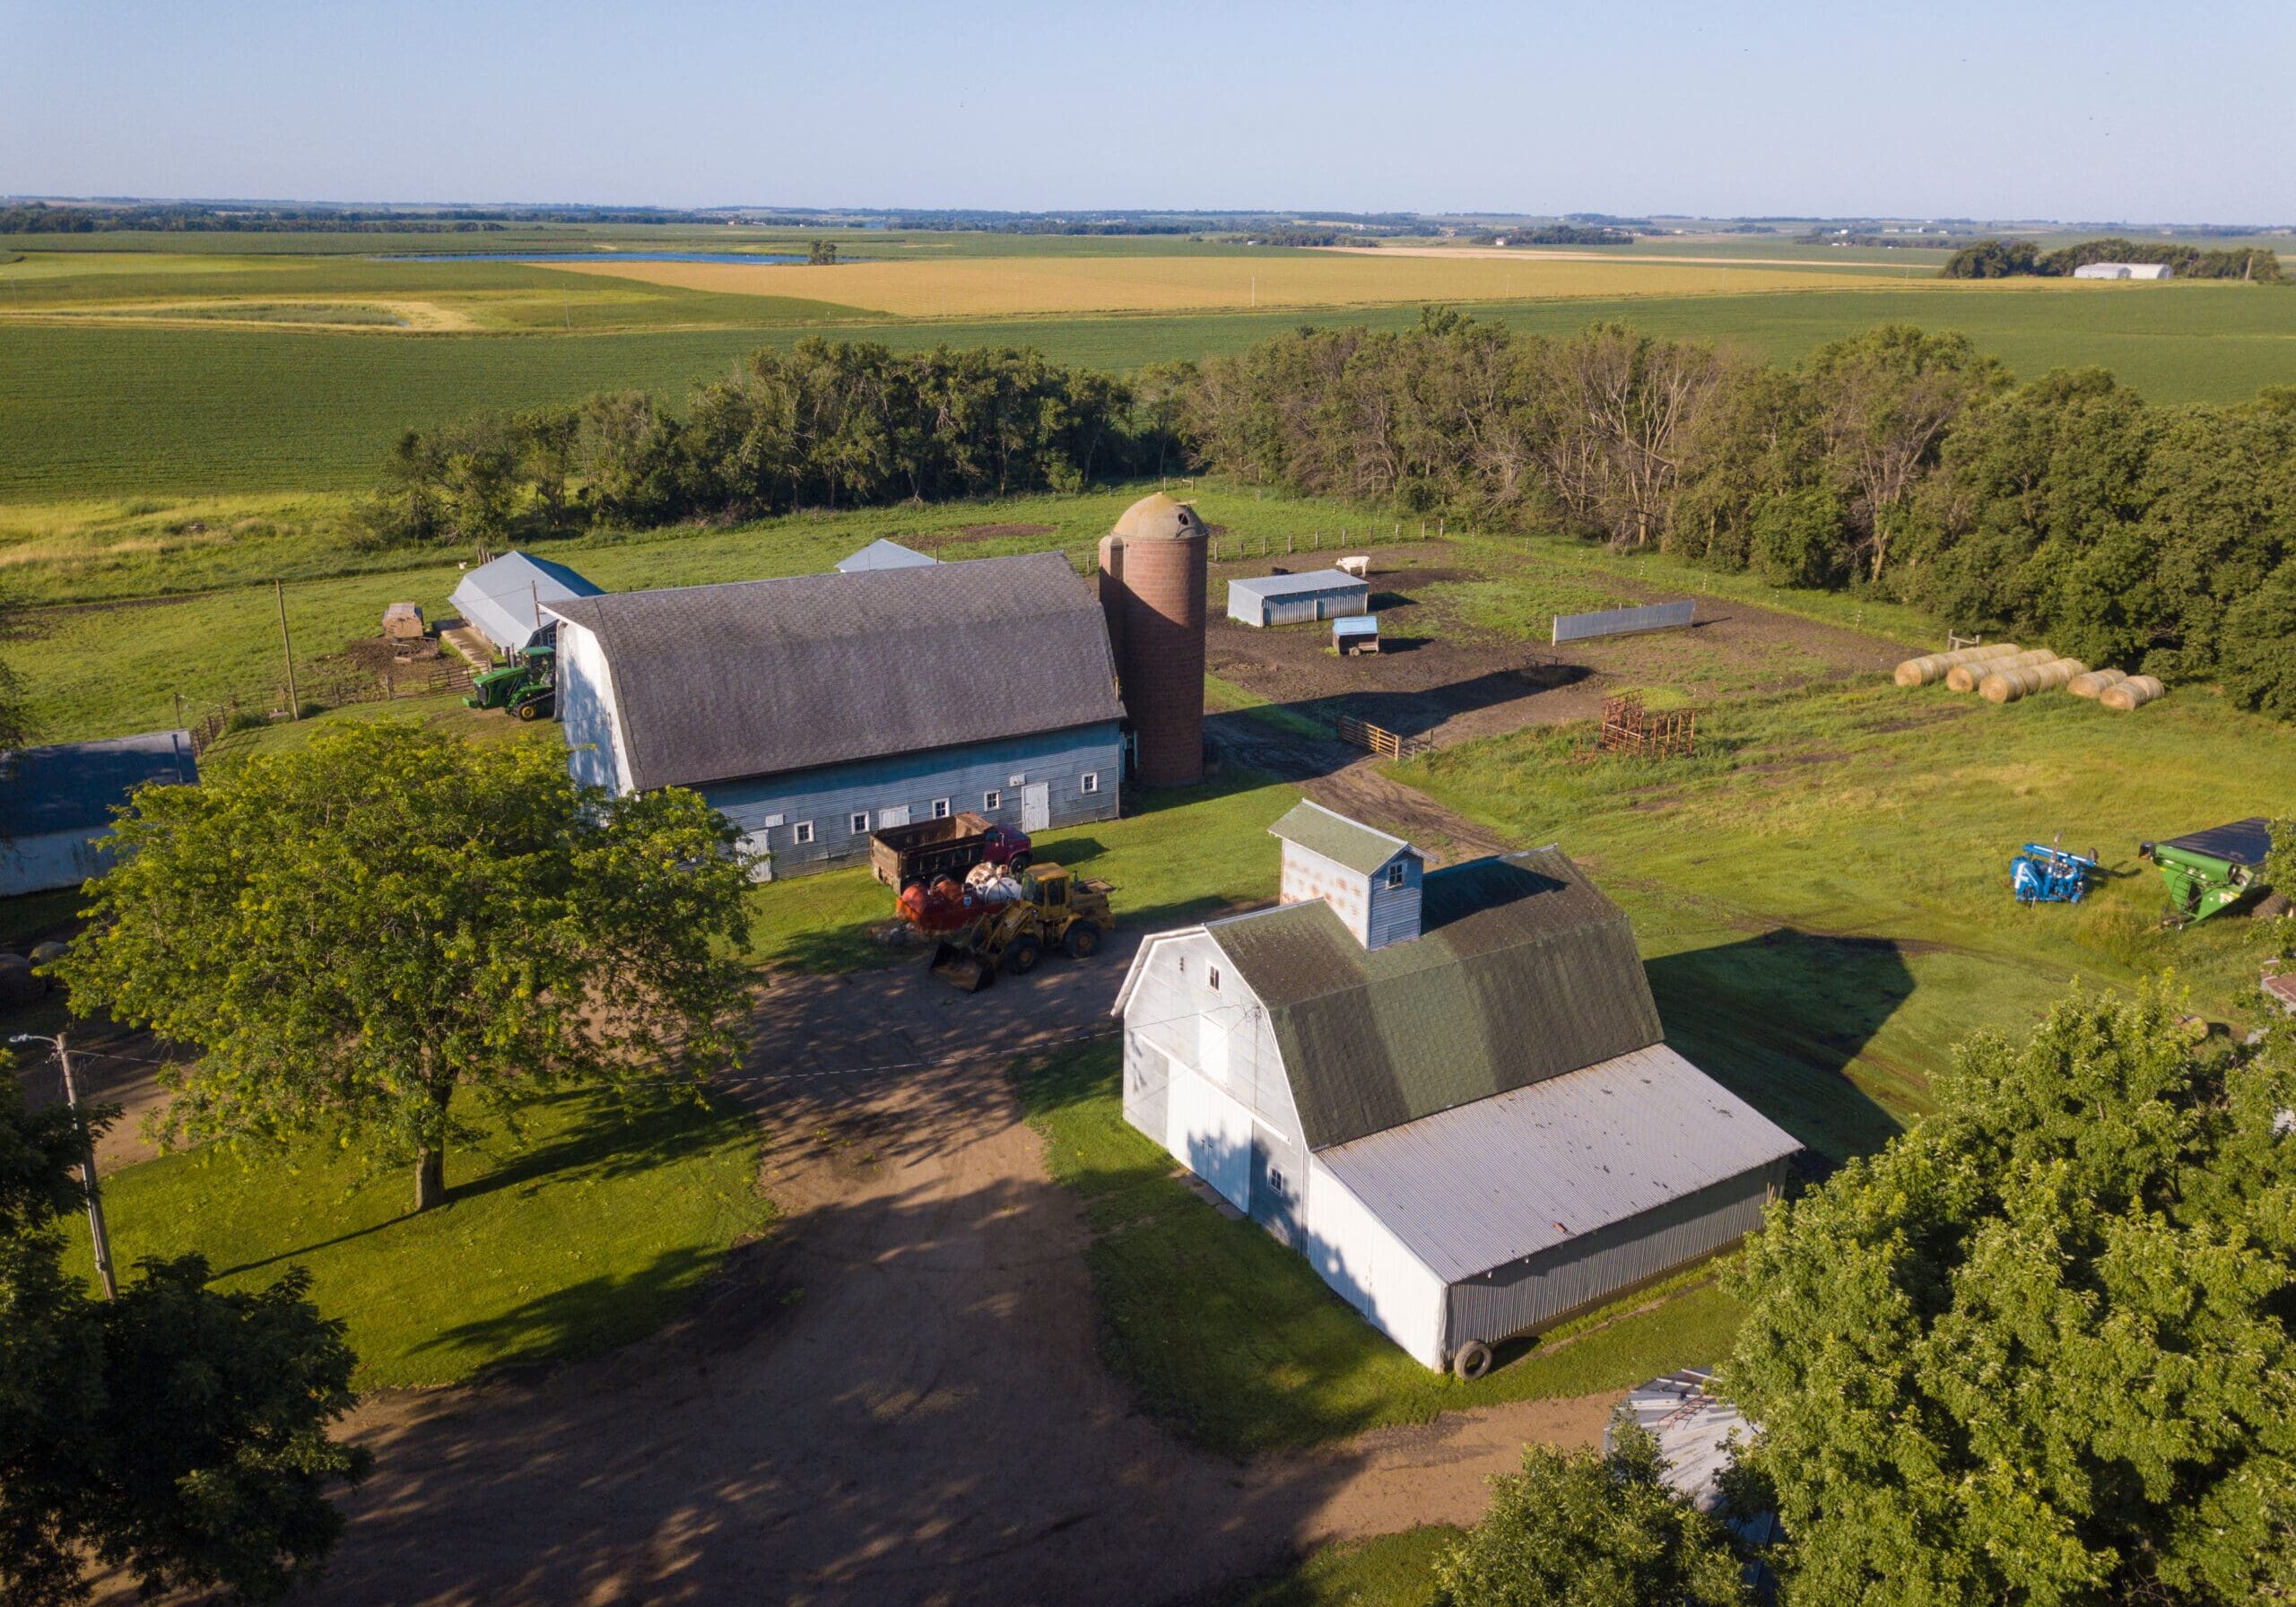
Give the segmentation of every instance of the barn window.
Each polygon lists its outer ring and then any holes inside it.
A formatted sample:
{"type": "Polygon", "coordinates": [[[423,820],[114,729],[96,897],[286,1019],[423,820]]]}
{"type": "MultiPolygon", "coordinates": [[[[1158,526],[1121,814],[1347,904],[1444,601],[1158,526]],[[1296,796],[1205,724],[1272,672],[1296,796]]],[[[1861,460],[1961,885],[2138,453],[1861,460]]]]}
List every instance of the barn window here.
{"type": "Polygon", "coordinates": [[[946,797],[934,800],[931,806],[931,815],[933,819],[938,820],[950,818],[952,811],[952,801],[946,797]]]}
{"type": "Polygon", "coordinates": [[[1398,860],[1390,864],[1387,868],[1386,882],[1387,887],[1393,889],[1403,887],[1405,882],[1406,872],[1405,864],[1398,860]]]}
{"type": "Polygon", "coordinates": [[[1085,795],[1096,794],[1099,790],[1099,778],[1096,772],[1083,772],[1081,777],[1081,792],[1085,795]]]}
{"type": "Polygon", "coordinates": [[[792,827],[793,841],[801,846],[814,842],[814,823],[809,821],[797,822],[792,827]]]}
{"type": "Polygon", "coordinates": [[[983,812],[994,812],[1001,808],[1001,791],[992,789],[985,792],[983,795],[983,812]]]}
{"type": "Polygon", "coordinates": [[[1283,1177],[1280,1168],[1271,1165],[1267,1169],[1266,1181],[1273,1191],[1280,1194],[1285,1192],[1283,1177]]]}
{"type": "Polygon", "coordinates": [[[870,831],[870,815],[865,812],[857,812],[852,814],[850,821],[851,834],[857,836],[865,835],[870,831]]]}
{"type": "Polygon", "coordinates": [[[1221,973],[1217,966],[1207,968],[1207,985],[1210,990],[1217,992],[1221,987],[1221,973]]]}

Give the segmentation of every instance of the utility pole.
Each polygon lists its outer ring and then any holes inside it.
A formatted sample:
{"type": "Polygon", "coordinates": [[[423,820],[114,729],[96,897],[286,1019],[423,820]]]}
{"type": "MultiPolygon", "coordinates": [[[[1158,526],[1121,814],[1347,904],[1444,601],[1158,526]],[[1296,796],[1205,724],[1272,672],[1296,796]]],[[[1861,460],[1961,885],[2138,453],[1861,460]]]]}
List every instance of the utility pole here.
{"type": "MultiPolygon", "coordinates": [[[[81,1174],[91,1237],[93,1259],[108,1300],[117,1300],[117,1290],[101,1199],[92,1137],[84,1128],[81,1174]]],[[[67,1106],[77,1117],[80,1108],[75,1079],[64,1034],[49,1038],[22,1033],[13,1036],[11,1042],[45,1041],[51,1045],[59,1065],[67,1106]]]]}
{"type": "Polygon", "coordinates": [[[296,684],[291,639],[283,597],[283,580],[274,578],[274,588],[286,669],[289,712],[291,720],[300,720],[300,699],[296,684]]]}

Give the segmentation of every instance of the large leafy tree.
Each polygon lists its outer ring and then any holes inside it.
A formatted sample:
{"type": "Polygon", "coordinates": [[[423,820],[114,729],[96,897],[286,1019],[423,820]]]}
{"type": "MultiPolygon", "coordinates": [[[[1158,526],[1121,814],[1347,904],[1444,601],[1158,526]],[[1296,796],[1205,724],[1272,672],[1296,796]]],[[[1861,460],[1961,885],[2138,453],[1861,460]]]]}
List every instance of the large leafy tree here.
{"type": "Polygon", "coordinates": [[[1763,1432],[1748,1462],[1772,1483],[1789,1542],[1782,1562],[1790,1599],[1816,1603],[2021,1604],[2226,1603],[2291,1599],[2296,1585],[2296,1353],[2287,1325],[2296,1304],[2296,1143],[2280,1127],[2296,1096],[2287,1046],[2204,1055],[2163,986],[2132,1001],[2074,993],[2022,1045],[1986,1033],[1963,1047],[1926,1123],[1774,1214],[1734,1280],[1752,1310],[1726,1377],[1763,1432]]]}
{"type": "Polygon", "coordinates": [[[1665,1485],[1657,1443],[1630,1426],[1607,1455],[1526,1446],[1522,1472],[1495,1479],[1488,1513],[1435,1565],[1438,1607],[1728,1607],[1752,1600],[1725,1527],[1665,1485]]]}
{"type": "Polygon", "coordinates": [[[321,1318],[305,1297],[309,1280],[296,1269],[263,1291],[222,1293],[207,1288],[208,1267],[198,1256],[144,1264],[112,1302],[97,1301],[65,1273],[57,1220],[78,1203],[71,1169],[88,1137],[78,1116],[61,1108],[29,1113],[13,1073],[0,1073],[0,1607],[59,1607],[85,1599],[89,1560],[127,1568],[148,1589],[220,1589],[235,1601],[272,1602],[316,1571],[339,1537],[343,1521],[328,1498],[334,1485],[364,1476],[370,1455],[330,1439],[327,1427],[351,1406],[353,1360],[338,1324],[321,1318]]]}
{"type": "Polygon", "coordinates": [[[570,782],[561,757],[538,744],[471,744],[397,725],[324,733],[302,751],[255,759],[198,786],[144,788],[117,830],[124,853],[96,889],[91,924],[59,966],[79,1010],[101,1007],[199,1052],[174,1078],[165,1131],[187,1140],[277,1141],[326,1132],[387,1163],[414,1163],[418,1211],[443,1198],[448,1144],[465,1133],[461,1107],[484,1101],[514,1118],[520,1099],[551,1087],[599,1083],[631,1092],[688,1086],[735,1055],[744,975],[730,953],[744,934],[744,873],[729,825],[694,794],[674,790],[611,799],[570,782]]]}

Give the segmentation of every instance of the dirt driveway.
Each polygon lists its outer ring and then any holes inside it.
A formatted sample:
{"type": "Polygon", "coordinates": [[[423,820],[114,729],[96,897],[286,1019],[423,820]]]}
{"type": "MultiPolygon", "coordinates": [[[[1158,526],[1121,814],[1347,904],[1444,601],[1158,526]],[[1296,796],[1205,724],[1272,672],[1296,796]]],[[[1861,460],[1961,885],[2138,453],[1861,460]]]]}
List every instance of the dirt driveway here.
{"type": "Polygon", "coordinates": [[[1608,1396],[1493,1409],[1373,1434],[1340,1446],[1240,1464],[1188,1448],[1138,1413],[1096,1359],[1083,1220],[1074,1196],[1049,1181],[1004,1074],[1013,1053],[1100,1029],[1137,934],[1087,967],[1060,963],[968,1000],[912,966],[838,979],[781,977],[763,999],[757,1050],[738,1084],[769,1134],[763,1183],[786,1220],[766,1245],[739,1254],[706,1308],[654,1338],[608,1357],[518,1383],[371,1397],[350,1427],[379,1454],[378,1474],[348,1502],[352,1524],[323,1591],[329,1603],[1131,1603],[1178,1599],[1271,1567],[1318,1541],[1474,1517],[1490,1474],[1514,1466],[1525,1439],[1590,1445],[1608,1413],[1608,1396]]]}

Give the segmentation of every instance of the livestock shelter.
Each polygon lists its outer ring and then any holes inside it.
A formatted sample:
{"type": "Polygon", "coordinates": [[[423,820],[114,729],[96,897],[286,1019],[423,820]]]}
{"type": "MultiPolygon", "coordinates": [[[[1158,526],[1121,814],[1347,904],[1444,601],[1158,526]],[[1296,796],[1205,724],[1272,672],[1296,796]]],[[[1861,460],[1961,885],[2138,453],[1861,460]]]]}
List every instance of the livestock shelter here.
{"type": "Polygon", "coordinates": [[[1667,1047],[1628,919],[1558,847],[1486,858],[1431,872],[1409,843],[1305,803],[1271,828],[1283,844],[1278,908],[1150,935],[1137,951],[1115,1007],[1126,1024],[1122,1099],[1126,1116],[1248,1216],[1302,1253],[1332,1288],[1425,1366],[1478,1375],[1499,1341],[1545,1327],[1733,1244],[1759,1223],[1798,1146],[1793,1138],[1667,1047]]]}
{"type": "Polygon", "coordinates": [[[569,567],[515,551],[465,572],[449,599],[465,621],[476,629],[502,654],[515,653],[541,640],[548,626],[548,609],[556,603],[602,595],[604,590],[569,567]]]}
{"type": "Polygon", "coordinates": [[[1368,612],[1370,586],[1366,579],[1335,569],[1307,573],[1238,579],[1228,582],[1228,616],[1249,626],[1265,627],[1309,622],[1368,612]]]}
{"type": "Polygon", "coordinates": [[[1028,831],[1114,818],[1119,811],[1122,707],[1101,604],[1060,553],[1042,554],[609,595],[558,603],[558,704],[574,777],[615,793],[691,786],[733,820],[778,878],[867,856],[872,830],[970,811],[1028,831]]]}
{"type": "Polygon", "coordinates": [[[937,560],[885,539],[879,539],[848,555],[835,566],[837,572],[847,574],[889,569],[927,567],[935,563],[937,560]]]}
{"type": "Polygon", "coordinates": [[[0,760],[0,831],[6,838],[0,851],[0,897],[74,887],[109,869],[113,856],[109,841],[115,811],[126,804],[135,789],[145,784],[189,785],[198,781],[197,765],[189,732],[179,729],[117,738],[17,750],[0,760]]]}
{"type": "Polygon", "coordinates": [[[2172,268],[2167,264],[2101,262],[2077,266],[2074,271],[2074,278],[2091,280],[2137,280],[2151,281],[2166,280],[2172,277],[2172,268]]]}

